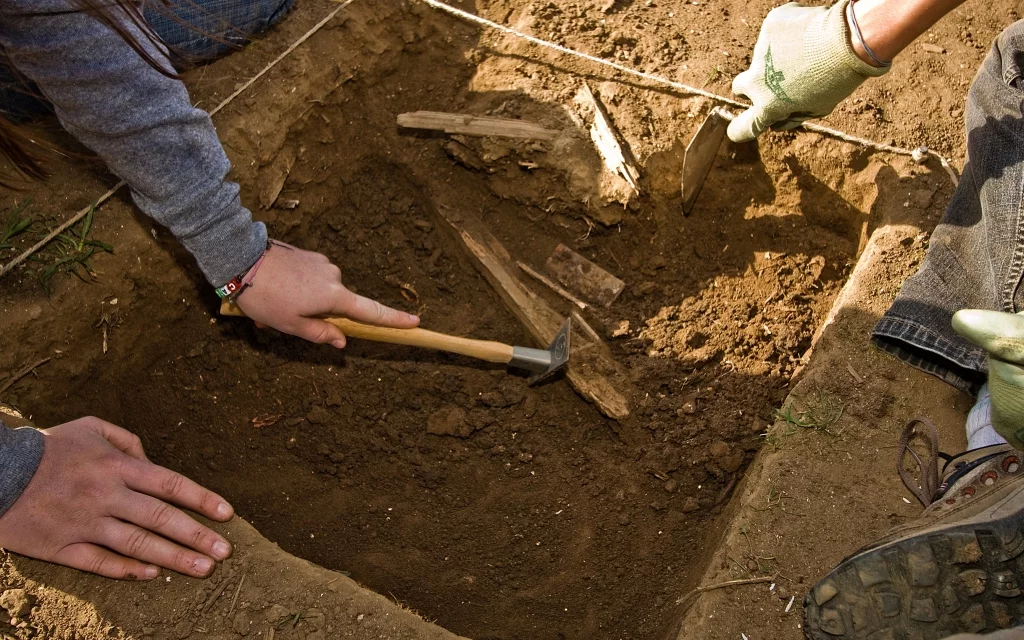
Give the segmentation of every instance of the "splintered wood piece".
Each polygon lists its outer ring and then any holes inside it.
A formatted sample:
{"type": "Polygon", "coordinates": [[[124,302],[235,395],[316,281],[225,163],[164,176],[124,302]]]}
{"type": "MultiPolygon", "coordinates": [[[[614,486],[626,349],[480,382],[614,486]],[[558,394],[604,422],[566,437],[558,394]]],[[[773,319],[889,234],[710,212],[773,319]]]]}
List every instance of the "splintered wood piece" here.
{"type": "Polygon", "coordinates": [[[689,214],[709,173],[727,130],[729,121],[720,108],[715,108],[709,114],[692,138],[685,151],[681,187],[683,203],[682,207],[684,215],[689,214]]]}
{"type": "Polygon", "coordinates": [[[279,151],[269,166],[262,170],[261,180],[264,185],[259,197],[261,209],[269,209],[274,206],[285,184],[297,157],[295,150],[290,147],[285,147],[279,151]]]}
{"type": "Polygon", "coordinates": [[[607,168],[613,173],[623,178],[636,195],[640,193],[639,184],[640,172],[633,162],[631,154],[627,150],[626,144],[612,122],[604,106],[585,81],[577,96],[577,100],[583,103],[588,113],[591,137],[607,168]]]}
{"type": "Polygon", "coordinates": [[[624,288],[624,282],[596,264],[560,243],[545,263],[545,268],[556,277],[561,284],[584,299],[593,301],[607,307],[614,301],[624,288]]]}
{"type": "Polygon", "coordinates": [[[586,309],[588,305],[546,277],[522,262],[517,263],[522,271],[550,289],[558,295],[576,305],[581,309],[586,309]]]}
{"type": "MultiPolygon", "coordinates": [[[[554,338],[565,319],[541,298],[530,290],[514,275],[517,271],[516,264],[504,247],[478,219],[456,218],[442,206],[439,210],[454,230],[483,276],[491,285],[510,311],[523,325],[538,344],[547,346],[554,338]]],[[[630,415],[628,392],[632,386],[626,373],[613,358],[606,344],[584,333],[573,335],[573,345],[566,371],[566,377],[571,386],[582,396],[595,404],[602,413],[616,420],[623,420],[630,415]]]]}
{"type": "Polygon", "coordinates": [[[424,111],[401,114],[397,117],[397,124],[402,128],[442,131],[449,134],[458,134],[474,136],[492,136],[525,139],[531,139],[551,141],[560,133],[531,122],[513,119],[424,111]]]}

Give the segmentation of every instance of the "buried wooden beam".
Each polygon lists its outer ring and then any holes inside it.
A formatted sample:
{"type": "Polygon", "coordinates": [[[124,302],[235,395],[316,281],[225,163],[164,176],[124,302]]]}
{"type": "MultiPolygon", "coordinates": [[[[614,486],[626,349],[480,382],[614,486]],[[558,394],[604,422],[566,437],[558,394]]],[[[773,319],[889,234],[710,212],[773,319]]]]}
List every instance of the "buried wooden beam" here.
{"type": "Polygon", "coordinates": [[[548,129],[536,123],[513,119],[424,111],[401,114],[397,117],[397,123],[401,128],[440,131],[450,134],[457,134],[473,136],[489,136],[550,141],[557,137],[559,131],[548,129]]]}
{"type": "MultiPolygon", "coordinates": [[[[549,345],[565,318],[528,288],[514,275],[517,271],[516,263],[496,237],[491,234],[479,220],[457,215],[442,205],[439,210],[443,218],[451,225],[477,267],[515,317],[519,320],[538,344],[549,345]]],[[[582,396],[596,405],[603,414],[620,421],[629,417],[632,386],[625,371],[613,358],[607,345],[585,333],[575,333],[572,339],[573,344],[566,372],[567,382],[582,396]]]]}

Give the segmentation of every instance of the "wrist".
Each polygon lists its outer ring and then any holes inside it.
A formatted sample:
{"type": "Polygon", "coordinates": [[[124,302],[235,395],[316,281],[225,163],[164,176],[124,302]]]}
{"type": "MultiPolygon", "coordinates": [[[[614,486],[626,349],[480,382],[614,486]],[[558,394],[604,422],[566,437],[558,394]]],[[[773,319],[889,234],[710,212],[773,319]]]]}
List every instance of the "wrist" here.
{"type": "Polygon", "coordinates": [[[859,2],[851,0],[847,6],[845,14],[848,28],[851,48],[857,57],[866,64],[878,68],[886,68],[890,66],[892,56],[888,54],[890,49],[878,31],[878,12],[872,10],[871,0],[864,2],[859,2]]]}

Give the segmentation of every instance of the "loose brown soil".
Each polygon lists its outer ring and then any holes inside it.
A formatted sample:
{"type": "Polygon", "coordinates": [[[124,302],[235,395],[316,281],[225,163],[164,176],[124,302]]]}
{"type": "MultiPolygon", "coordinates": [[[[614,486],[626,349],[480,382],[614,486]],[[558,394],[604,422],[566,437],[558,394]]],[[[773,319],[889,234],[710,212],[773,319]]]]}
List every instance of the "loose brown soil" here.
{"type": "MultiPolygon", "coordinates": [[[[459,357],[356,341],[342,353],[214,316],[215,302],[191,261],[163,230],[115,205],[98,215],[94,235],[116,245],[116,254],[95,257],[98,283],[60,279],[48,298],[37,287],[38,264],[9,276],[0,292],[0,371],[13,371],[45,355],[55,358],[2,397],[46,426],[91,413],[138,432],[155,462],[181,471],[231,499],[239,514],[291,553],[355,578],[455,632],[477,638],[671,637],[681,611],[674,601],[698,579],[723,527],[719,517],[866,239],[883,158],[809,134],[768,135],[759,148],[724,145],[692,216],[681,216],[677,179],[682,147],[709,106],[705,102],[621,82],[584,63],[540,55],[528,45],[489,36],[414,2],[357,3],[217,118],[246,201],[256,212],[260,192],[274,179],[281,153],[298,157],[279,198],[300,204],[257,212],[277,238],[324,253],[341,266],[351,289],[423,315],[426,328],[525,345],[531,340],[474,267],[438,212],[442,208],[479,215],[515,257],[540,269],[553,247],[562,242],[625,280],[628,287],[612,306],[583,312],[633,378],[633,415],[621,425],[604,417],[560,379],[531,388],[524,377],[459,357]],[[582,75],[600,92],[644,170],[644,195],[627,206],[603,201],[600,160],[568,112],[582,75]],[[421,109],[519,117],[564,131],[552,145],[410,134],[395,128],[395,115],[421,109]],[[102,318],[107,318],[109,351],[102,353],[102,318]]],[[[489,18],[625,63],[725,93],[771,3],[526,3],[500,0],[467,7],[489,18]]],[[[957,80],[947,88],[932,81],[928,100],[908,106],[910,71],[895,71],[841,107],[835,121],[853,132],[912,146],[927,140],[949,153],[962,151],[953,110],[963,101],[957,83],[974,72],[939,67],[957,80]],[[908,108],[921,125],[897,125],[887,118],[908,108]]],[[[206,107],[215,103],[317,20],[327,7],[306,3],[260,45],[189,76],[194,93],[206,107]]],[[[65,164],[29,210],[51,223],[100,192],[97,177],[65,164]]],[[[940,206],[948,188],[945,173],[919,168],[905,206],[916,211],[940,206]]],[[[988,41],[1005,15],[980,5],[965,40],[944,42],[952,54],[988,41]]],[[[906,69],[936,67],[933,54],[911,51],[906,69]]]]}

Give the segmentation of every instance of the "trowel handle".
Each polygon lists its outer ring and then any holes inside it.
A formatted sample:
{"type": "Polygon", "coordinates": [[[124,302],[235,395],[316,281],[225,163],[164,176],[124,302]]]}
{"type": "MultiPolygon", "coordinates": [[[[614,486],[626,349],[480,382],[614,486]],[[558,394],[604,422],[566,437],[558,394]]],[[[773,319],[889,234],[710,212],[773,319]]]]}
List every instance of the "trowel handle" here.
{"type": "MultiPolygon", "coordinates": [[[[509,363],[513,357],[513,346],[497,342],[470,339],[448,335],[420,328],[403,329],[371,325],[340,317],[324,317],[323,320],[338,327],[348,337],[363,339],[379,342],[412,346],[445,351],[495,363],[509,363]]],[[[226,301],[221,304],[220,315],[231,316],[245,317],[244,312],[234,303],[226,301]]]]}

